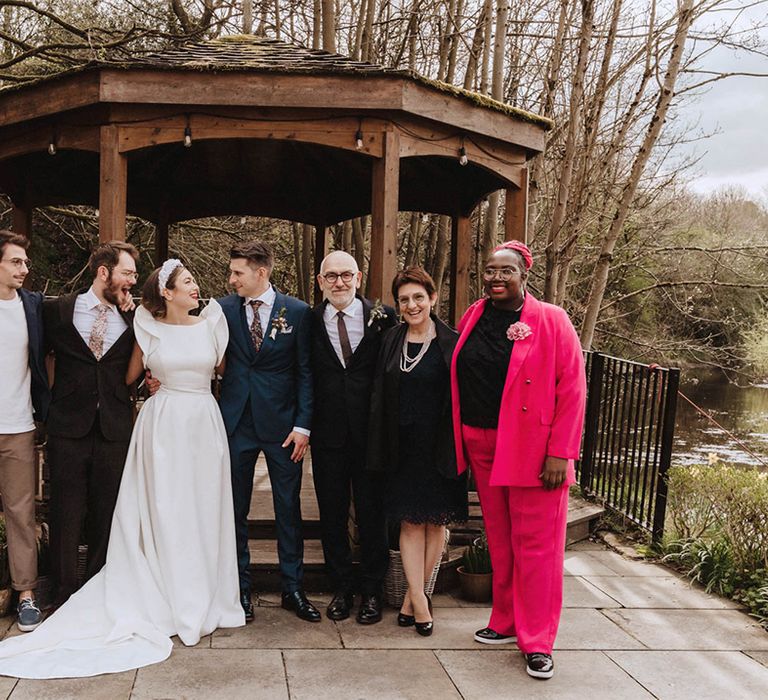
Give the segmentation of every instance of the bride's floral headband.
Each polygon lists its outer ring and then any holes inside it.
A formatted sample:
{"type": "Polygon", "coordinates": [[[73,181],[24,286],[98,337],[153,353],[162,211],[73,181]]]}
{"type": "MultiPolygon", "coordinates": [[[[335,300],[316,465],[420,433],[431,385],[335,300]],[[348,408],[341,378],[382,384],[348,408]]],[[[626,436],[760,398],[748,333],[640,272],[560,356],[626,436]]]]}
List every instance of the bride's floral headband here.
{"type": "Polygon", "coordinates": [[[177,259],[173,258],[165,261],[160,269],[158,277],[158,283],[160,291],[166,288],[169,279],[174,270],[178,267],[183,267],[183,263],[177,259]]]}

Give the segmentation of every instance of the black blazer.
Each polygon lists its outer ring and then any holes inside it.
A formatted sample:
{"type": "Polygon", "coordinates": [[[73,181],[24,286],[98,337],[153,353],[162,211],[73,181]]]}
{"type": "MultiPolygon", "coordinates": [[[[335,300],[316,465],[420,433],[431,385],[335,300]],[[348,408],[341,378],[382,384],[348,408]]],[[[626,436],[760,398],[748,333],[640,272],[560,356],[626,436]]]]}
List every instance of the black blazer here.
{"type": "MultiPolygon", "coordinates": [[[[385,333],[377,365],[371,402],[367,454],[367,469],[394,472],[398,471],[399,437],[399,426],[398,417],[400,372],[399,362],[407,331],[407,323],[402,323],[385,333]]],[[[440,415],[438,434],[435,444],[434,462],[440,474],[447,478],[457,478],[456,458],[454,447],[450,381],[446,381],[442,402],[434,408],[440,415]]],[[[458,339],[458,334],[434,315],[431,315],[436,327],[436,341],[441,351],[446,367],[450,369],[452,355],[458,339]]]]}
{"type": "Polygon", "coordinates": [[[365,448],[372,385],[382,338],[386,330],[394,326],[396,322],[394,308],[383,306],[386,316],[370,322],[373,305],[369,300],[357,295],[362,300],[364,316],[364,336],[353,354],[348,367],[343,367],[329,339],[323,316],[329,302],[325,301],[312,309],[312,351],[311,356],[315,399],[311,442],[313,448],[339,448],[349,443],[365,448]]]}
{"type": "Polygon", "coordinates": [[[29,360],[28,360],[31,373],[31,395],[34,412],[34,420],[42,422],[46,419],[50,402],[50,394],[45,363],[45,354],[43,320],[42,310],[43,296],[40,292],[34,292],[21,288],[19,292],[25,315],[28,332],[29,360]]]}
{"type": "Polygon", "coordinates": [[[97,416],[103,436],[109,441],[121,441],[130,439],[133,422],[133,415],[129,389],[124,382],[135,339],[133,329],[133,313],[120,313],[129,326],[98,362],[73,324],[74,307],[78,292],[43,302],[43,311],[46,349],[55,353],[55,369],[51,403],[48,415],[47,430],[50,435],[71,438],[85,437],[91,429],[97,416]]]}

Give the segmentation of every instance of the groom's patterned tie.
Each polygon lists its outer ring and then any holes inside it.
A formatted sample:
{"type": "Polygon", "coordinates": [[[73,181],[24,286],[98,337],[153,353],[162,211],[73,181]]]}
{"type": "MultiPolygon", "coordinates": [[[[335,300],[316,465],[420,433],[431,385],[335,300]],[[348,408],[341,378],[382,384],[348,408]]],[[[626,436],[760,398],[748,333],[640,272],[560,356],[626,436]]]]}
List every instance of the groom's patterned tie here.
{"type": "Polygon", "coordinates": [[[263,331],[260,320],[259,313],[259,308],[264,302],[260,300],[252,300],[248,303],[252,306],[254,315],[253,320],[250,326],[250,332],[254,347],[256,352],[259,352],[261,346],[263,341],[263,331]]]}
{"type": "Polygon", "coordinates": [[[105,304],[100,304],[96,307],[97,313],[97,317],[93,324],[89,338],[88,346],[97,360],[101,359],[103,355],[104,340],[108,323],[107,314],[111,308],[105,304]]]}

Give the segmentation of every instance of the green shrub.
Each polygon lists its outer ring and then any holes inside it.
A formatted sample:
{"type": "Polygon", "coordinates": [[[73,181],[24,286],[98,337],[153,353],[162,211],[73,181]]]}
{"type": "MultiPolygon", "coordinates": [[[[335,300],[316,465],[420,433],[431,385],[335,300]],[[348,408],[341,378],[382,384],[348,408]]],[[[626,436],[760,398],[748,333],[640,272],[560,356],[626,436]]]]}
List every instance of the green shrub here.
{"type": "Polygon", "coordinates": [[[746,470],[719,463],[706,466],[671,468],[668,477],[668,534],[662,548],[664,561],[674,564],[709,591],[730,597],[745,605],[755,617],[768,627],[768,474],[754,470],[746,470]]]}

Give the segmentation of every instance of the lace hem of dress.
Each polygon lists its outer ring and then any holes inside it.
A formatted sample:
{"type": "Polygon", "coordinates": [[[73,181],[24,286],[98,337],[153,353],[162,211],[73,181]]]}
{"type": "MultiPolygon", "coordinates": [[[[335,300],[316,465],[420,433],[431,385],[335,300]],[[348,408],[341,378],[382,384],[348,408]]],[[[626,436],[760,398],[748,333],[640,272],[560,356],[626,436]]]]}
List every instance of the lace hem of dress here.
{"type": "Polygon", "coordinates": [[[388,513],[388,519],[395,522],[400,522],[405,521],[409,523],[418,525],[427,524],[445,526],[452,523],[465,523],[468,519],[468,513],[457,510],[447,510],[449,511],[438,513],[392,512],[388,513]]]}

